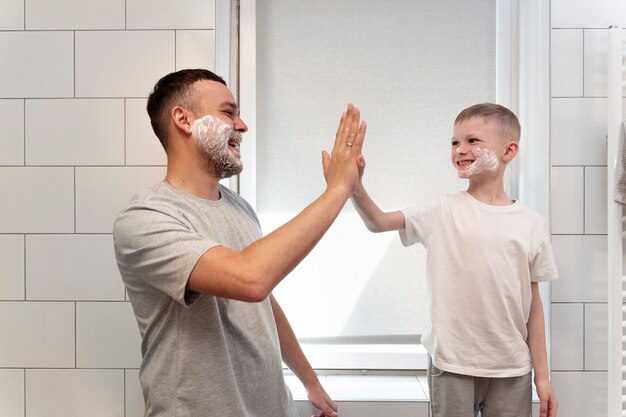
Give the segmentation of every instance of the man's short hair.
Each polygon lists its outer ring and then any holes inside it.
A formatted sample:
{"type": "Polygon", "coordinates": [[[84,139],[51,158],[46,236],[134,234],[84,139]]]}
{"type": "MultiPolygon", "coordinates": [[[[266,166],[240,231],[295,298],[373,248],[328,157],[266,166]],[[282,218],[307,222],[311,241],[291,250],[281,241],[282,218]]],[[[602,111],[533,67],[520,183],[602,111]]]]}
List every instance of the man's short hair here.
{"type": "Polygon", "coordinates": [[[216,81],[226,86],[224,79],[209,70],[203,69],[185,69],[168,74],[160,79],[155,85],[148,98],[147,105],[147,110],[153,130],[165,149],[167,149],[167,141],[170,112],[173,107],[178,106],[184,107],[197,114],[197,98],[193,96],[191,86],[196,82],[202,80],[216,81]]]}
{"type": "Polygon", "coordinates": [[[462,121],[475,117],[481,117],[495,122],[503,135],[502,139],[507,140],[512,139],[517,142],[519,142],[521,131],[520,123],[516,115],[511,111],[505,107],[497,104],[489,103],[483,103],[471,106],[461,111],[455,120],[455,125],[462,121]]]}

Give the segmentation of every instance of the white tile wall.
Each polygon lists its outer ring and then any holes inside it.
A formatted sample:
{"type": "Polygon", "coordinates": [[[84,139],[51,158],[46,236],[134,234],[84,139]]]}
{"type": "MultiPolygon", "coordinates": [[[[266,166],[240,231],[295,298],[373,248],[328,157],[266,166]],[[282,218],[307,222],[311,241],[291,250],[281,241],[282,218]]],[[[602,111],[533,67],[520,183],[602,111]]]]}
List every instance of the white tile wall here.
{"type": "Polygon", "coordinates": [[[76,232],[81,233],[111,233],[114,218],[126,205],[133,195],[145,187],[162,180],[165,175],[165,168],[161,167],[81,167],[76,169],[76,232]]]}
{"type": "Polygon", "coordinates": [[[553,98],[551,108],[552,113],[551,134],[551,165],[599,165],[606,164],[606,123],[607,101],[603,98],[553,98]]]}
{"type": "Polygon", "coordinates": [[[608,314],[608,305],[604,303],[599,304],[585,304],[585,370],[602,370],[606,371],[608,366],[608,324],[607,320],[608,314]]]}
{"type": "Polygon", "coordinates": [[[34,302],[1,302],[0,307],[0,329],[2,329],[2,343],[0,343],[0,367],[11,367],[40,368],[55,367],[59,368],[74,367],[74,303],[34,302]]]}
{"type": "Polygon", "coordinates": [[[583,29],[559,29],[551,31],[551,93],[553,97],[581,97],[583,94],[583,29]]]}
{"type": "Polygon", "coordinates": [[[59,167],[50,168],[30,167],[0,167],[0,193],[2,197],[2,216],[0,216],[0,233],[70,233],[74,231],[74,175],[73,168],[59,167]]]}
{"type": "Polygon", "coordinates": [[[552,167],[551,172],[551,230],[553,234],[583,234],[584,212],[584,192],[583,188],[584,174],[584,167],[552,167]]]}
{"type": "Polygon", "coordinates": [[[20,369],[0,369],[0,415],[4,417],[23,417],[25,405],[24,400],[24,370],[20,369]]]}
{"type": "Polygon", "coordinates": [[[0,30],[24,30],[24,0],[0,0],[0,30]]]}
{"type": "Polygon", "coordinates": [[[146,98],[157,79],[177,68],[200,67],[215,69],[215,0],[184,0],[174,3],[163,0],[0,0],[0,194],[2,198],[0,229],[0,415],[4,417],[81,417],[86,416],[143,417],[144,408],[137,367],[140,363],[140,337],[134,317],[115,263],[110,232],[114,216],[138,190],[164,178],[166,156],[150,127],[145,108],[146,98]]]}
{"type": "Polygon", "coordinates": [[[53,32],[39,31],[37,32],[0,32],[0,94],[1,98],[62,97],[71,97],[74,93],[74,32],[53,32]]]}
{"type": "Polygon", "coordinates": [[[608,93],[607,90],[607,71],[608,29],[587,29],[584,34],[584,71],[585,75],[584,88],[584,95],[587,97],[606,97],[608,93]]]}
{"type": "Polygon", "coordinates": [[[24,100],[14,99],[12,100],[0,100],[0,126],[2,126],[2,133],[0,136],[0,165],[24,165],[24,100]]]}
{"type": "Polygon", "coordinates": [[[167,161],[166,155],[160,141],[154,133],[150,124],[150,120],[146,110],[147,99],[127,99],[125,107],[126,115],[126,165],[165,165],[167,161]]]}
{"type": "Polygon", "coordinates": [[[124,165],[124,99],[53,99],[51,100],[27,100],[25,112],[26,116],[26,165],[124,165]]]}
{"type": "Polygon", "coordinates": [[[213,29],[215,26],[215,0],[180,0],[176,2],[172,2],[167,0],[126,0],[127,25],[127,29],[213,29]]]}
{"type": "MultiPolygon", "coordinates": [[[[164,75],[175,69],[174,31],[94,31],[76,32],[76,97],[147,97],[155,83],[164,75]]],[[[154,9],[162,13],[158,5],[153,5],[154,9]]],[[[179,2],[170,4],[180,7],[179,2]]]]}
{"type": "Polygon", "coordinates": [[[565,235],[553,235],[552,240],[555,258],[560,278],[551,284],[551,302],[607,302],[607,241],[606,236],[565,235]]]}
{"type": "Polygon", "coordinates": [[[607,167],[585,167],[585,233],[590,234],[607,234],[607,167]]]}
{"type": "Polygon", "coordinates": [[[27,0],[26,5],[26,30],[53,30],[66,29],[70,30],[85,29],[124,29],[125,21],[125,11],[124,0],[91,0],[87,2],[82,0],[56,0],[52,2],[48,0],[27,0]]]}
{"type": "Polygon", "coordinates": [[[139,368],[141,361],[140,335],[130,302],[107,302],[101,303],[95,302],[89,303],[82,302],[77,303],[76,350],[78,368],[139,368]]]}
{"type": "Polygon", "coordinates": [[[73,369],[53,370],[27,369],[26,374],[26,417],[38,417],[42,416],[51,417],[124,417],[124,370],[91,370],[73,369]]]}
{"type": "Polygon", "coordinates": [[[24,259],[24,235],[0,235],[0,300],[24,300],[24,259]]]}
{"type": "Polygon", "coordinates": [[[113,251],[112,235],[106,235],[30,235],[26,237],[26,299],[31,300],[110,300],[124,301],[125,296],[124,286],[120,278],[113,251]]]}
{"type": "Polygon", "coordinates": [[[558,415],[569,417],[607,417],[607,412],[606,398],[607,396],[607,372],[552,372],[552,382],[559,401],[558,415]]]}
{"type": "Polygon", "coordinates": [[[176,32],[176,70],[191,68],[204,68],[215,72],[215,31],[211,30],[180,30],[176,32]]]}
{"type": "Polygon", "coordinates": [[[125,399],[126,413],[125,417],[144,417],[145,408],[143,395],[139,379],[139,370],[125,370],[125,388],[126,386],[125,399]]]}
{"type": "Polygon", "coordinates": [[[584,359],[583,344],[584,339],[583,326],[584,319],[583,310],[583,304],[578,303],[566,304],[557,304],[553,303],[551,307],[551,360],[552,370],[583,370],[583,363],[584,359]]]}
{"type": "Polygon", "coordinates": [[[626,27],[626,3],[622,1],[608,0],[597,0],[593,1],[585,0],[551,0],[551,23],[553,28],[606,28],[612,25],[617,25],[621,27],[626,27]]]}

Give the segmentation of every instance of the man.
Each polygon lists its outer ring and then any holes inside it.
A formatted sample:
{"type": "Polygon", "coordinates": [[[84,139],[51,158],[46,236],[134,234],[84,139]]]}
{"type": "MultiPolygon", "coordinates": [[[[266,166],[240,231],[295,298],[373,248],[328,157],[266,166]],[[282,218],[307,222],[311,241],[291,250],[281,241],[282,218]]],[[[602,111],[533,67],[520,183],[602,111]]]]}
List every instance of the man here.
{"type": "Polygon", "coordinates": [[[350,105],[342,116],[332,154],[323,153],[323,166],[328,185],[324,193],[296,217],[263,239],[255,212],[243,199],[219,183],[220,179],[238,174],[241,170],[240,152],[241,134],[247,131],[233,96],[220,77],[207,70],[182,70],[165,76],[155,86],[147,106],[153,128],[165,149],[168,159],[166,179],[137,194],[115,220],[113,235],[117,262],[136,316],[142,339],[142,362],[140,378],[146,404],[146,416],[247,416],[270,417],[299,415],[283,379],[281,357],[307,389],[309,400],[326,416],[337,416],[337,408],[323,388],[301,349],[285,315],[270,292],[309,252],[322,237],[355,189],[363,173],[364,163],[360,155],[366,124],[360,121],[359,110],[350,105]]]}

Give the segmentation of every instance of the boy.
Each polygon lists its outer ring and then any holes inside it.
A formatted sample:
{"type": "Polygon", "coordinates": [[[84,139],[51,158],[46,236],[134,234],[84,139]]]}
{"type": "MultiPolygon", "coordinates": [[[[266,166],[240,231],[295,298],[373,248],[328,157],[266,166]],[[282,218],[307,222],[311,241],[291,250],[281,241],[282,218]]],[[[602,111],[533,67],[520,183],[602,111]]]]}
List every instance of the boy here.
{"type": "Polygon", "coordinates": [[[442,195],[432,201],[399,211],[385,212],[380,210],[360,184],[351,199],[370,232],[398,230],[404,247],[420,242],[427,248],[427,299],[431,322],[421,341],[430,354],[428,375],[431,397],[431,412],[433,417],[476,416],[480,410],[483,417],[502,416],[529,416],[531,412],[531,368],[535,370],[535,382],[541,403],[541,416],[556,417],[557,401],[548,377],[543,310],[537,282],[557,279],[557,272],[545,222],[536,212],[509,198],[504,189],[504,173],[507,165],[516,155],[519,148],[520,126],[516,116],[510,110],[495,104],[478,104],[464,110],[456,117],[451,145],[451,162],[460,177],[469,179],[468,191],[442,195]]]}

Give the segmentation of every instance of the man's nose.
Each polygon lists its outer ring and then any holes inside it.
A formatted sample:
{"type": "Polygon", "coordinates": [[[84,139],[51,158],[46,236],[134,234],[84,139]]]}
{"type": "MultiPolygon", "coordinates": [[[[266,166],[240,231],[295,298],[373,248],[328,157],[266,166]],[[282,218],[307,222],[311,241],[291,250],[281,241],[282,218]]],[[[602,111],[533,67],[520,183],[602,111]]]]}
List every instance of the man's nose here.
{"type": "Polygon", "coordinates": [[[248,131],[248,127],[242,119],[238,116],[237,116],[234,121],[234,127],[237,132],[239,132],[244,133],[248,131]]]}

